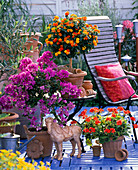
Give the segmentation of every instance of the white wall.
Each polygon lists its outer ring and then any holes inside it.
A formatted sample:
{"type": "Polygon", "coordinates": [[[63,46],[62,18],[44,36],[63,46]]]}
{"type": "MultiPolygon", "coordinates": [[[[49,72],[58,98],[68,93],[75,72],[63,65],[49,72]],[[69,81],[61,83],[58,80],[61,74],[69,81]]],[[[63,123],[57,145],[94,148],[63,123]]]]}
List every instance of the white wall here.
{"type": "MultiPolygon", "coordinates": [[[[39,16],[43,15],[48,16],[54,15],[63,16],[66,11],[68,10],[68,11],[72,10],[73,11],[77,11],[78,8],[77,3],[78,0],[26,0],[28,6],[31,6],[30,4],[32,4],[32,6],[31,11],[30,10],[31,15],[39,16]],[[54,14],[52,14],[51,10],[50,12],[50,8],[52,10],[54,14]]],[[[113,7],[119,11],[122,17],[122,20],[126,20],[127,19],[132,20],[135,13],[138,12],[138,11],[134,10],[132,12],[132,0],[108,0],[110,6],[113,7]]],[[[38,23],[39,26],[41,21],[42,20],[40,20],[36,22],[38,23]]],[[[138,1],[137,4],[138,6],[138,1]]]]}

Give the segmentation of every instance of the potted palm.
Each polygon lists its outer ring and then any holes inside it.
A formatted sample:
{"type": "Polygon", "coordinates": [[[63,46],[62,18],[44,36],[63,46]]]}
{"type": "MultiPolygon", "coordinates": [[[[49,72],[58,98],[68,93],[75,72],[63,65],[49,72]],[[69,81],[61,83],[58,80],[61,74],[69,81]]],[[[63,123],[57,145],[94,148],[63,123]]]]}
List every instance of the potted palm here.
{"type": "MultiPolygon", "coordinates": [[[[57,65],[53,61],[51,52],[47,51],[37,60],[37,63],[33,63],[31,59],[27,57],[23,58],[20,62],[20,66],[19,67],[20,71],[17,75],[13,75],[8,79],[12,82],[5,87],[5,91],[0,99],[0,101],[5,101],[4,104],[1,103],[3,109],[4,109],[5,103],[10,107],[14,106],[20,110],[22,110],[22,115],[29,119],[29,124],[32,129],[28,130],[25,126],[25,130],[27,134],[29,140],[34,134],[37,130],[36,139],[29,143],[30,147],[27,150],[31,157],[36,158],[40,156],[44,157],[50,155],[50,153],[48,154],[43,150],[48,148],[43,146],[45,144],[38,140],[41,138],[38,134],[40,130],[45,142],[50,141],[47,143],[52,144],[49,134],[46,134],[47,132],[42,133],[41,129],[43,129],[43,121],[44,117],[48,115],[52,115],[57,122],[61,125],[66,124],[69,115],[69,111],[74,108],[74,104],[61,97],[67,93],[71,98],[80,96],[80,90],[74,85],[68,82],[62,82],[61,79],[68,77],[68,72],[64,70],[58,70],[57,65]],[[34,113],[37,109],[38,106],[40,110],[39,117],[36,117],[34,113]],[[34,148],[38,148],[37,150],[36,157],[35,156],[34,148]],[[44,139],[47,135],[50,139],[44,139]],[[34,143],[35,147],[31,147],[34,143]]],[[[51,150],[52,152],[52,145],[51,150]]]]}
{"type": "MultiPolygon", "coordinates": [[[[87,110],[82,111],[80,115],[78,116],[81,117],[83,120],[81,124],[80,124],[83,130],[83,134],[85,135],[87,145],[91,145],[92,147],[92,139],[98,138],[100,144],[101,143],[102,144],[104,153],[104,156],[109,158],[113,158],[115,157],[115,153],[116,151],[121,149],[123,138],[124,140],[124,136],[128,136],[130,131],[129,132],[130,127],[129,124],[125,118],[126,115],[130,113],[130,111],[125,111],[123,107],[118,107],[117,109],[115,108],[109,108],[107,109],[109,114],[106,116],[101,116],[100,113],[102,113],[104,111],[103,109],[93,108],[90,109],[90,116],[87,115],[87,110]]],[[[134,120],[134,117],[131,117],[131,120],[134,120]]]]}
{"type": "Polygon", "coordinates": [[[87,75],[88,74],[84,71],[78,70],[72,68],[72,58],[77,58],[78,54],[82,54],[86,53],[97,45],[98,41],[97,36],[100,31],[98,29],[97,25],[92,26],[92,25],[86,23],[87,18],[85,17],[77,17],[77,15],[73,14],[72,13],[69,17],[69,13],[68,10],[65,14],[65,18],[61,18],[60,20],[58,16],[54,17],[53,21],[47,28],[47,36],[46,41],[45,39],[47,45],[52,52],[54,57],[59,58],[63,58],[61,59],[65,60],[69,59],[69,66],[68,71],[71,72],[68,81],[70,81],[78,86],[82,86],[83,79],[85,75],[87,75]],[[80,83],[76,84],[78,81],[78,76],[80,80],[81,79],[80,83]],[[70,80],[71,78],[76,81],[73,82],[70,80]]]}

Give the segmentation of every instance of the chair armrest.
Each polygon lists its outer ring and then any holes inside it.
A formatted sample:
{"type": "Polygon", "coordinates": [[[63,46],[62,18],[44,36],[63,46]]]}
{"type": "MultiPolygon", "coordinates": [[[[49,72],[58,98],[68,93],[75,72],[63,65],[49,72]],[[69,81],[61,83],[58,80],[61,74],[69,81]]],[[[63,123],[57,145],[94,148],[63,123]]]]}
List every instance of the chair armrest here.
{"type": "Polygon", "coordinates": [[[138,76],[138,72],[135,72],[124,70],[125,73],[128,74],[135,76],[138,76]]]}
{"type": "Polygon", "coordinates": [[[132,80],[135,80],[135,77],[130,75],[128,75],[124,76],[115,78],[107,78],[98,76],[97,78],[98,80],[107,81],[115,81],[123,79],[128,78],[132,80]]]}

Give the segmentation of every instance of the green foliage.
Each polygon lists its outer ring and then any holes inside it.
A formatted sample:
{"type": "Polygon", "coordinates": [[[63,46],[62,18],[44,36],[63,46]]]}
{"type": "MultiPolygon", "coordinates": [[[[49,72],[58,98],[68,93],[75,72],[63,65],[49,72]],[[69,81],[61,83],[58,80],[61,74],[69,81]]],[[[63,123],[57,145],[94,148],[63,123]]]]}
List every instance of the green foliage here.
{"type": "MultiPolygon", "coordinates": [[[[133,4],[134,8],[133,6],[132,10],[137,10],[138,11],[138,7],[137,3],[138,5],[138,0],[133,0],[132,6],[133,4]],[[135,5],[136,5],[137,6],[135,6],[135,5]]],[[[134,19],[138,19],[138,13],[137,11],[134,16],[134,19]]]]}
{"type": "Polygon", "coordinates": [[[35,21],[36,23],[37,18],[32,17],[31,19],[29,16],[29,10],[25,2],[26,1],[16,0],[1,0],[0,3],[0,57],[0,82],[7,80],[8,80],[9,76],[16,73],[18,68],[19,60],[23,57],[22,54],[23,49],[26,41],[26,37],[21,37],[20,33],[31,32],[35,32],[34,27],[35,21]],[[2,76],[5,75],[4,77],[2,76]]]}
{"type": "Polygon", "coordinates": [[[118,24],[121,18],[120,12],[117,11],[115,7],[111,8],[109,5],[108,0],[98,1],[100,0],[90,0],[85,1],[81,0],[83,1],[78,1],[78,15],[81,16],[109,16],[112,22],[113,26],[114,29],[115,27],[115,25],[118,24]]]}

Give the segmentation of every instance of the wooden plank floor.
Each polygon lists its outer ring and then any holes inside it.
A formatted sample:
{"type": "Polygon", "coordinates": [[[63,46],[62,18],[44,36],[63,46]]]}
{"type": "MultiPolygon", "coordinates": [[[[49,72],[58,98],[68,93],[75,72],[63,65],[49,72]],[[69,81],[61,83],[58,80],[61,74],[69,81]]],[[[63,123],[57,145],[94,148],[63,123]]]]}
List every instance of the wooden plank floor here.
{"type": "MultiPolygon", "coordinates": [[[[86,146],[85,141],[86,140],[82,137],[84,145],[86,152],[82,154],[80,159],[77,158],[77,149],[76,147],[76,152],[74,157],[70,157],[71,149],[71,143],[69,142],[64,142],[63,145],[63,160],[61,161],[59,161],[53,158],[56,153],[55,146],[53,146],[53,148],[51,156],[47,157],[46,156],[43,160],[42,158],[36,159],[37,162],[42,161],[45,163],[47,161],[51,163],[51,169],[54,170],[138,170],[138,144],[135,144],[134,141],[133,136],[131,133],[130,137],[125,137],[125,139],[123,142],[122,148],[124,148],[128,150],[129,154],[128,159],[125,160],[121,162],[116,161],[115,158],[105,158],[103,153],[103,149],[102,148],[100,157],[94,157],[93,154],[92,149],[88,146],[86,146]]],[[[134,107],[130,107],[130,111],[131,110],[134,117],[138,120],[138,107],[136,106],[132,106],[134,107]]],[[[25,156],[27,162],[32,160],[26,156],[25,151],[26,148],[25,148],[20,152],[22,153],[21,157],[25,156]]],[[[86,108],[87,107],[83,108],[82,109],[82,110],[86,108]]],[[[138,130],[137,132],[137,137],[138,135],[138,130]]],[[[88,110],[91,108],[87,108],[88,110]]],[[[24,140],[21,141],[24,142],[24,140]]]]}

